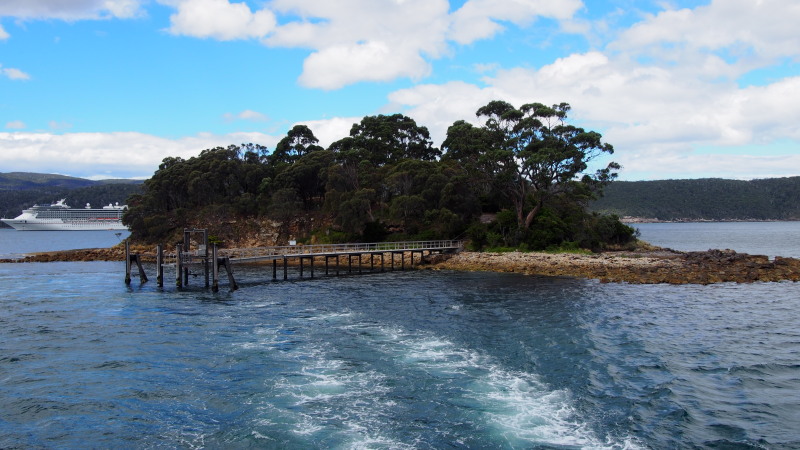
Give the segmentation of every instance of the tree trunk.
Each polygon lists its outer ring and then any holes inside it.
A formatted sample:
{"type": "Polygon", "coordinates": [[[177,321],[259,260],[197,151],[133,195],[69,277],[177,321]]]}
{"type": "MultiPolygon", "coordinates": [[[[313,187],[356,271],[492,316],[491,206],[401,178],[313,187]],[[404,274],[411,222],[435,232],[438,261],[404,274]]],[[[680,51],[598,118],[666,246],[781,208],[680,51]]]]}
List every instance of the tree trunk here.
{"type": "Polygon", "coordinates": [[[536,216],[540,211],[543,205],[543,201],[538,201],[534,207],[527,215],[525,218],[524,227],[526,230],[529,229],[533,221],[536,216]]]}

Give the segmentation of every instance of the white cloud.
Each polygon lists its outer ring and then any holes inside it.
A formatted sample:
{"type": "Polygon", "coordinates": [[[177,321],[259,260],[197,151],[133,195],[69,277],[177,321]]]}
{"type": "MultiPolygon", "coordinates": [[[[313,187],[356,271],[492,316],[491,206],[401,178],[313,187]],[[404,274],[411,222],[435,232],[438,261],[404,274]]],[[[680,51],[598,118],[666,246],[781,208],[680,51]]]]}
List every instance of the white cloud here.
{"type": "Polygon", "coordinates": [[[31,79],[30,75],[18,69],[14,68],[3,68],[0,64],[0,74],[1,74],[12,80],[16,80],[25,81],[31,79]]]}
{"type": "Polygon", "coordinates": [[[387,81],[400,77],[419,79],[427,75],[430,71],[429,65],[414,49],[396,48],[385,42],[374,42],[327,48],[312,54],[304,61],[302,74],[299,80],[301,84],[307,87],[326,89],[337,89],[357,81],[387,81]]]}
{"type": "Polygon", "coordinates": [[[353,124],[358,123],[362,120],[362,117],[337,117],[328,119],[314,120],[299,122],[293,125],[303,124],[307,126],[311,129],[315,136],[319,141],[319,145],[326,148],[332,143],[348,136],[353,124]]]}
{"type": "Polygon", "coordinates": [[[5,16],[15,17],[21,19],[55,19],[70,20],[120,18],[133,18],[142,14],[141,6],[142,0],[3,0],[0,4],[0,17],[5,16]]]}
{"type": "Polygon", "coordinates": [[[796,176],[800,175],[800,155],[762,155],[756,154],[742,155],[713,153],[715,154],[705,154],[688,151],[684,152],[666,151],[661,150],[637,153],[635,158],[627,158],[622,160],[615,155],[615,160],[621,161],[624,167],[621,175],[622,179],[677,179],[713,177],[733,179],[755,179],[796,176]],[[626,175],[633,173],[633,177],[626,175]]]}
{"type": "Polygon", "coordinates": [[[520,26],[528,25],[538,17],[547,17],[562,20],[568,20],[583,6],[581,0],[563,0],[559,1],[545,0],[520,0],[516,1],[500,0],[470,0],[454,13],[452,19],[453,23],[449,35],[451,39],[461,44],[468,44],[480,39],[490,38],[503,29],[500,21],[510,22],[520,26]]]}
{"type": "Polygon", "coordinates": [[[681,69],[639,64],[621,55],[610,57],[600,51],[570,55],[538,69],[514,69],[498,71],[494,77],[484,79],[486,88],[455,81],[440,85],[422,85],[394,92],[389,96],[390,104],[429,127],[436,143],[441,142],[450,123],[460,119],[478,123],[473,112],[492,99],[502,99],[517,106],[531,102],[551,104],[566,101],[574,107],[570,115],[572,122],[600,132],[617,149],[613,159],[625,166],[622,175],[637,178],[663,178],[681,174],[685,176],[727,176],[741,178],[800,175],[796,155],[772,154],[772,145],[785,140],[800,141],[800,130],[796,125],[796,118],[800,116],[800,77],[788,77],[765,86],[740,87],[736,82],[687,77],[681,69]],[[747,148],[747,154],[723,156],[722,148],[729,153],[738,148],[747,148]],[[707,152],[715,149],[719,153],[710,157],[707,152]],[[762,151],[752,150],[753,146],[761,146],[762,151]]]}
{"type": "Polygon", "coordinates": [[[337,2],[321,2],[309,0],[277,0],[271,4],[280,13],[301,18],[281,25],[263,41],[268,46],[309,48],[314,50],[304,63],[300,83],[305,86],[326,89],[335,89],[360,81],[387,81],[400,77],[418,79],[428,75],[431,69],[426,58],[438,58],[447,52],[446,35],[449,24],[447,0],[392,0],[379,2],[368,0],[348,0],[337,2]]]}
{"type": "Polygon", "coordinates": [[[276,24],[275,16],[270,10],[264,9],[254,12],[244,3],[231,3],[227,0],[173,0],[168,2],[177,8],[177,13],[171,16],[171,23],[170,32],[177,35],[184,35],[202,38],[212,38],[220,40],[228,40],[258,38],[263,37],[273,30],[276,24]]]}
{"type": "Polygon", "coordinates": [[[490,37],[502,28],[501,21],[523,26],[530,24],[538,17],[547,17],[567,22],[581,6],[580,0],[551,1],[547,0],[469,0],[457,11],[451,14],[448,0],[342,0],[334,2],[323,2],[316,0],[274,0],[258,11],[253,11],[244,3],[233,3],[229,0],[158,0],[177,9],[177,13],[171,16],[170,33],[223,40],[242,39],[260,39],[266,46],[310,49],[311,53],[304,62],[300,83],[304,86],[325,89],[336,89],[361,81],[388,81],[401,77],[417,80],[428,75],[431,69],[429,61],[449,54],[452,41],[463,44],[490,37]],[[276,13],[285,20],[277,25],[276,13]]]}
{"type": "Polygon", "coordinates": [[[11,129],[18,130],[26,128],[26,124],[23,122],[19,120],[14,120],[16,121],[11,121],[6,123],[5,128],[7,129],[11,129]]]}
{"type": "Polygon", "coordinates": [[[9,38],[10,36],[4,29],[1,24],[0,26],[0,40],[5,40],[9,38]]]}
{"type": "Polygon", "coordinates": [[[69,133],[65,134],[14,132],[0,132],[0,166],[9,171],[27,171],[45,173],[58,173],[81,177],[103,173],[125,178],[149,178],[164,158],[169,157],[187,158],[198,155],[204,149],[251,142],[273,147],[278,141],[275,137],[260,133],[235,133],[224,135],[205,133],[173,140],[136,132],[98,133],[69,133]]]}
{"type": "Polygon", "coordinates": [[[800,46],[800,35],[797,31],[797,24],[800,20],[800,3],[792,0],[714,0],[711,4],[693,9],[668,10],[651,16],[622,33],[611,48],[634,54],[645,54],[664,62],[685,62],[699,52],[716,54],[724,59],[735,60],[730,64],[741,72],[786,57],[797,58],[797,50],[800,46]]]}

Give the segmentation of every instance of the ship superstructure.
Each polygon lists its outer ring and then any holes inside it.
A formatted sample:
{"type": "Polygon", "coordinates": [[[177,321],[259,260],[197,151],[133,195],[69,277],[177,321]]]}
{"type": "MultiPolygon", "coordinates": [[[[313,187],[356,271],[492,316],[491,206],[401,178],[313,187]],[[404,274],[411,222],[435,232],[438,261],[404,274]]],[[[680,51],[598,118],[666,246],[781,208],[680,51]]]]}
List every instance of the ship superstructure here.
{"type": "Polygon", "coordinates": [[[101,208],[93,208],[88,204],[83,208],[73,208],[66,204],[66,199],[62,199],[57,202],[49,205],[35,205],[29,209],[25,209],[20,216],[13,219],[0,219],[5,223],[18,230],[25,231],[39,231],[124,230],[128,228],[122,224],[121,218],[127,207],[126,205],[110,204],[101,208]]]}

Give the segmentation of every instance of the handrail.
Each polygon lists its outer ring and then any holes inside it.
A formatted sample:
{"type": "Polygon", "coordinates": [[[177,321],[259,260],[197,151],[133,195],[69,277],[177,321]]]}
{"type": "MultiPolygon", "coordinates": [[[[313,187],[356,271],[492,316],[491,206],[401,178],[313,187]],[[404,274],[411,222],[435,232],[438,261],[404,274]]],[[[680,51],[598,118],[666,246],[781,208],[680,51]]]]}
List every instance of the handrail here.
{"type": "Polygon", "coordinates": [[[433,240],[429,241],[405,241],[370,243],[326,244],[320,244],[285,246],[276,246],[249,248],[222,249],[219,253],[234,260],[241,259],[265,258],[287,256],[326,255],[354,253],[382,252],[422,250],[457,249],[463,247],[463,242],[455,240],[433,240]]]}
{"type": "MultiPolygon", "coordinates": [[[[351,253],[383,253],[409,251],[459,249],[463,248],[463,241],[455,240],[430,240],[428,241],[404,241],[369,243],[321,244],[282,246],[273,246],[242,248],[220,249],[218,253],[218,257],[226,257],[233,261],[239,260],[278,259],[285,257],[317,256],[332,255],[345,255],[351,253]]],[[[189,264],[202,263],[205,258],[194,251],[180,253],[181,264],[189,264]]],[[[177,262],[178,254],[174,253],[164,253],[164,265],[173,265],[177,262]]]]}

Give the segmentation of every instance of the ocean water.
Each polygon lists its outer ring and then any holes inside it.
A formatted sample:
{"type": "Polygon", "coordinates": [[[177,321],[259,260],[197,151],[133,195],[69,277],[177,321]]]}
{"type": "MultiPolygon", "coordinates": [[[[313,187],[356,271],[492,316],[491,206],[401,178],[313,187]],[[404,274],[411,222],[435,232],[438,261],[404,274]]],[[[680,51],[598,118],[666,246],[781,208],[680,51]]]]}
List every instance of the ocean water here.
{"type": "Polygon", "coordinates": [[[656,245],[683,251],[704,251],[710,249],[732,249],[738,252],[756,255],[780,256],[800,258],[800,222],[715,222],[683,223],[655,223],[631,224],[641,232],[641,239],[656,245]]]}
{"type": "Polygon", "coordinates": [[[86,231],[71,231],[67,232],[61,231],[18,231],[8,228],[0,228],[0,259],[15,259],[23,257],[30,253],[65,250],[89,248],[104,248],[111,247],[120,243],[130,235],[130,231],[112,230],[86,231]]]}
{"type": "Polygon", "coordinates": [[[723,284],[704,286],[602,284],[591,280],[500,274],[414,271],[271,283],[271,267],[235,266],[239,291],[210,293],[194,278],[187,289],[159,288],[153,283],[124,285],[123,263],[86,262],[82,263],[0,264],[0,448],[701,448],[800,448],[800,283],[723,284]]]}

